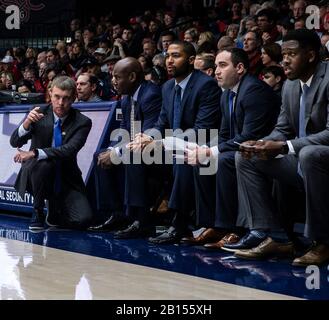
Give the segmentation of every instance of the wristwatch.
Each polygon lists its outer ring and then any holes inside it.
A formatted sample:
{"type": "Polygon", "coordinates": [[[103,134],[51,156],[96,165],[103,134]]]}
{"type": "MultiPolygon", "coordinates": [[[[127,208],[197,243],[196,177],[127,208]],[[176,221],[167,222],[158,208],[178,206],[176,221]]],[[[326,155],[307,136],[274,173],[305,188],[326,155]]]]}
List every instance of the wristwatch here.
{"type": "Polygon", "coordinates": [[[34,158],[36,158],[36,160],[39,156],[39,150],[38,149],[34,149],[32,150],[34,154],[34,158]]]}
{"type": "Polygon", "coordinates": [[[284,154],[288,154],[289,152],[289,147],[287,141],[284,141],[283,145],[282,146],[282,153],[284,154]]]}

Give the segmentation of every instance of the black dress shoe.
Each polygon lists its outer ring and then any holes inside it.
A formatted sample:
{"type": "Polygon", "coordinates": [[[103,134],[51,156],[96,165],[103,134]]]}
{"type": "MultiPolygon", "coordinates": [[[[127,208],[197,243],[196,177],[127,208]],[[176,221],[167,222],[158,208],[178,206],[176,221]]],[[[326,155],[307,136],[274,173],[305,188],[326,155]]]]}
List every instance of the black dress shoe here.
{"type": "Polygon", "coordinates": [[[239,250],[242,250],[251,249],[258,246],[261,243],[267,238],[267,234],[263,237],[259,237],[254,234],[251,232],[246,235],[239,241],[236,243],[229,244],[225,244],[222,248],[223,250],[231,252],[235,252],[239,250]]]}
{"type": "Polygon", "coordinates": [[[141,238],[153,236],[155,235],[155,228],[153,227],[143,227],[141,226],[139,221],[135,221],[129,226],[126,229],[118,231],[114,234],[114,238],[119,239],[128,239],[141,238]]]}
{"type": "Polygon", "coordinates": [[[110,231],[119,230],[127,226],[127,224],[122,216],[112,214],[109,219],[108,219],[103,223],[99,225],[89,227],[88,230],[89,231],[110,231]]]}
{"type": "Polygon", "coordinates": [[[155,237],[152,237],[148,239],[149,241],[150,242],[154,244],[170,244],[179,243],[184,236],[191,235],[186,233],[180,232],[174,227],[170,227],[170,228],[159,236],[155,237]]]}

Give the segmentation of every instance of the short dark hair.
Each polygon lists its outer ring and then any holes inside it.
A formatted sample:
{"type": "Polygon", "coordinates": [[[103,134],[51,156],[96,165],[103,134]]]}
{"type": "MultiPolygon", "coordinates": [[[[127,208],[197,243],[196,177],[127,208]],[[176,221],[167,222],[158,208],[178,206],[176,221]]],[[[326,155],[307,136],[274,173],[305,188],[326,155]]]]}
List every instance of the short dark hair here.
{"type": "Polygon", "coordinates": [[[185,41],[176,40],[170,45],[179,45],[183,47],[183,51],[187,54],[188,58],[192,56],[196,56],[196,51],[194,46],[190,43],[185,41]]]}
{"type": "Polygon", "coordinates": [[[172,36],[172,39],[175,40],[177,39],[175,38],[177,38],[175,33],[172,31],[167,31],[169,30],[161,32],[160,37],[161,38],[164,36],[172,36]]]}
{"type": "Polygon", "coordinates": [[[270,58],[277,63],[280,63],[282,60],[281,46],[279,44],[275,43],[271,43],[263,45],[263,49],[270,58]]]}
{"type": "Polygon", "coordinates": [[[276,22],[278,18],[278,14],[276,10],[271,8],[266,8],[261,10],[256,14],[257,18],[262,16],[266,16],[269,22],[276,22]]]}
{"type": "Polygon", "coordinates": [[[225,49],[222,51],[226,51],[231,53],[231,60],[234,67],[235,67],[240,63],[242,63],[243,64],[245,69],[248,70],[249,68],[249,60],[248,55],[243,49],[239,48],[227,48],[229,49],[225,49]]]}
{"type": "Polygon", "coordinates": [[[270,67],[265,67],[262,71],[262,75],[269,74],[269,73],[274,75],[275,77],[280,76],[281,78],[280,84],[284,82],[286,78],[283,68],[278,66],[268,66],[270,67]]]}
{"type": "Polygon", "coordinates": [[[290,30],[283,38],[283,42],[292,41],[297,41],[302,49],[306,49],[315,51],[316,56],[319,61],[320,56],[319,53],[321,46],[321,41],[318,35],[315,31],[307,29],[299,29],[297,30],[290,30]]]}

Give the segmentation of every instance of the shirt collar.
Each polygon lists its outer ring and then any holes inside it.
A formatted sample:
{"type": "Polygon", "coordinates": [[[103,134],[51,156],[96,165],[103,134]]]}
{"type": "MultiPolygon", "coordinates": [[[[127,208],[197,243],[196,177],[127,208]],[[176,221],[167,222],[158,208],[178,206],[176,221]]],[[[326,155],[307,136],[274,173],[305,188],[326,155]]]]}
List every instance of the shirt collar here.
{"type": "Polygon", "coordinates": [[[237,95],[240,83],[240,81],[230,90],[232,91],[237,95]]]}
{"type": "Polygon", "coordinates": [[[300,80],[301,87],[302,89],[305,83],[309,88],[311,85],[312,80],[314,76],[313,74],[307,81],[307,82],[304,83],[304,82],[300,80]]]}
{"type": "Polygon", "coordinates": [[[135,92],[132,98],[133,98],[134,102],[137,102],[140,89],[141,89],[141,85],[140,85],[135,92]]]}
{"type": "Polygon", "coordinates": [[[175,86],[178,85],[180,86],[183,91],[184,91],[192,75],[192,73],[190,73],[186,78],[179,83],[177,83],[176,79],[175,82],[175,86]]]}
{"type": "Polygon", "coordinates": [[[69,115],[63,116],[65,117],[59,118],[53,111],[54,119],[54,123],[56,123],[58,119],[61,119],[62,125],[66,119],[68,116],[69,115]]]}

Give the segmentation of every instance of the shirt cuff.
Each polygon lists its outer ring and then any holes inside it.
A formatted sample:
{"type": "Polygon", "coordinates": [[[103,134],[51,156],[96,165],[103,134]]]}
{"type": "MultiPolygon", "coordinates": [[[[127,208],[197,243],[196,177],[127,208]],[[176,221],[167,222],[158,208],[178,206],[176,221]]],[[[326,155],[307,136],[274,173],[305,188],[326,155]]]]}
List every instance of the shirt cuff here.
{"type": "Polygon", "coordinates": [[[219,151],[218,147],[216,146],[210,148],[212,156],[212,157],[217,158],[220,152],[219,151]]]}
{"type": "Polygon", "coordinates": [[[18,134],[19,138],[26,136],[30,131],[31,130],[25,130],[24,126],[23,125],[22,123],[20,127],[19,126],[18,134]]]}
{"type": "Polygon", "coordinates": [[[297,154],[296,153],[292,144],[291,141],[287,141],[287,143],[289,150],[288,154],[293,155],[297,154]]]}
{"type": "Polygon", "coordinates": [[[39,154],[38,159],[38,161],[44,160],[49,158],[48,157],[46,153],[41,149],[38,149],[39,154]]]}

